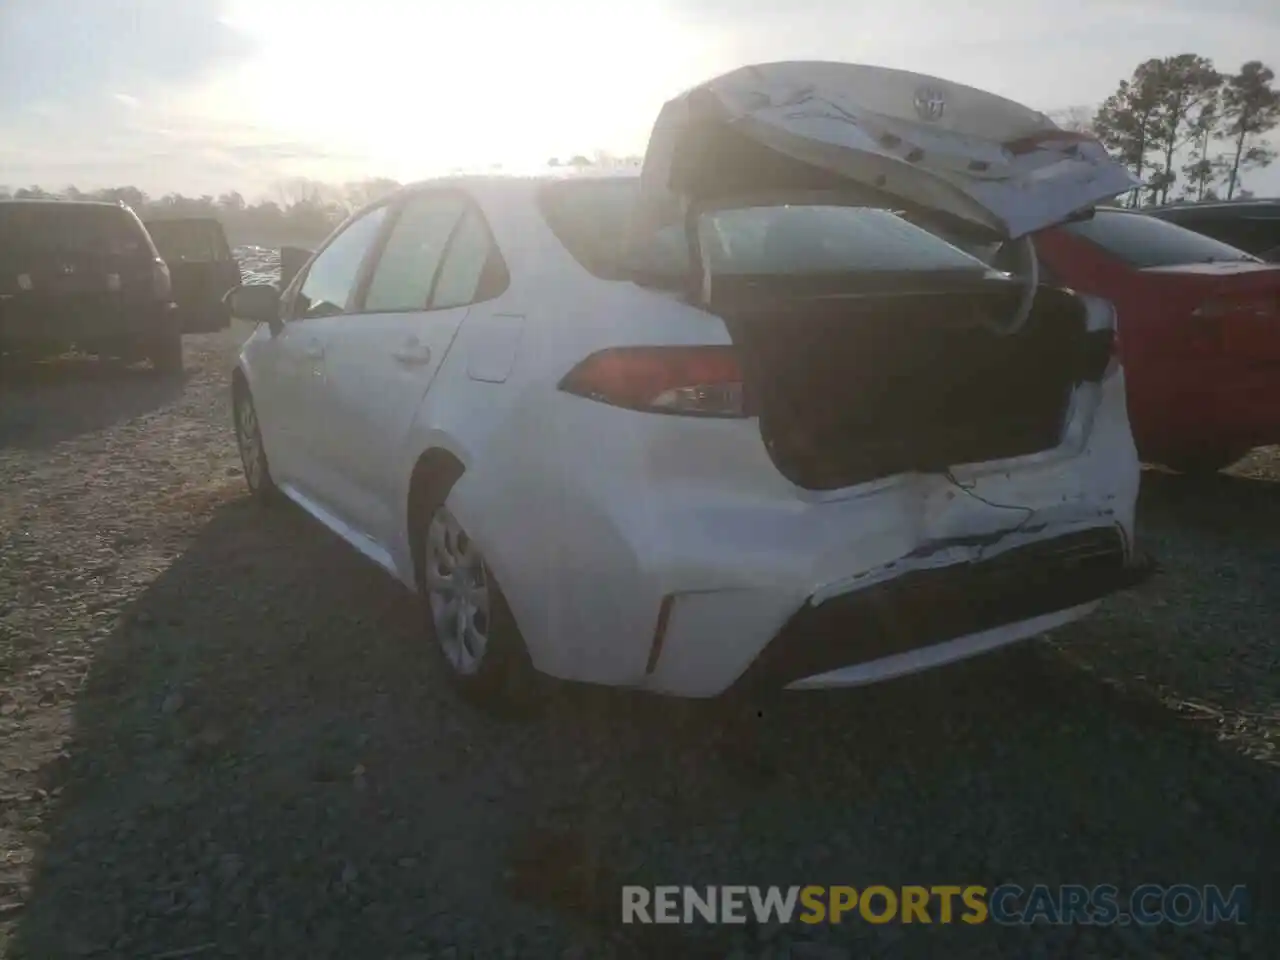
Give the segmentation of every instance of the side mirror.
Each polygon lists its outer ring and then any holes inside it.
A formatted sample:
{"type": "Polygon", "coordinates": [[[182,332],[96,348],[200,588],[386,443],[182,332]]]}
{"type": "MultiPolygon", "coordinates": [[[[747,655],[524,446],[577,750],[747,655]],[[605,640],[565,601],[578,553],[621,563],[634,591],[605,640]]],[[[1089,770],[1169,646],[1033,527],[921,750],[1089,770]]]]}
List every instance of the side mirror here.
{"type": "Polygon", "coordinates": [[[233,317],[256,323],[267,323],[275,333],[283,326],[280,316],[280,290],[272,284],[255,283],[240,285],[231,289],[223,298],[223,302],[228,306],[233,317]]]}

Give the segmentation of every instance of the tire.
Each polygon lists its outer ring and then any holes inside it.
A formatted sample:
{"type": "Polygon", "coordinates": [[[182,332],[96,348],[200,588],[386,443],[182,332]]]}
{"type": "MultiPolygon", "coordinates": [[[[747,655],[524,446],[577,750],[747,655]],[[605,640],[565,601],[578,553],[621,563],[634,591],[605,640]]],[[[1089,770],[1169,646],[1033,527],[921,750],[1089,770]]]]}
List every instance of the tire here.
{"type": "Polygon", "coordinates": [[[420,534],[414,537],[415,565],[423,610],[425,635],[453,685],[467,701],[487,712],[510,717],[529,715],[538,701],[538,680],[516,621],[483,555],[444,502],[420,512],[425,517],[420,534]]]}
{"type": "Polygon", "coordinates": [[[1191,477],[1209,477],[1234,464],[1245,455],[1241,451],[1217,451],[1209,450],[1191,453],[1159,460],[1161,464],[1181,474],[1191,477]]]}
{"type": "Polygon", "coordinates": [[[162,376],[181,376],[184,370],[183,347],[181,333],[168,334],[147,346],[146,354],[156,373],[162,376]]]}
{"type": "Polygon", "coordinates": [[[261,503],[275,503],[279,498],[279,492],[272,478],[253,399],[249,389],[238,379],[233,386],[233,424],[246,483],[252,496],[261,503]]]}

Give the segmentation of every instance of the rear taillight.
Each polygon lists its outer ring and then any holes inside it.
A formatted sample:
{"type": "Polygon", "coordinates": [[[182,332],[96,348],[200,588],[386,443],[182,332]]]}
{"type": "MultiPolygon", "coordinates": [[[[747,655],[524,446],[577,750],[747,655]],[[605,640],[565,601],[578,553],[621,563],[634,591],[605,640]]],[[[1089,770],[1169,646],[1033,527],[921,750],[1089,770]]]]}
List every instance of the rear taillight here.
{"type": "Polygon", "coordinates": [[[729,346],[644,346],[605,349],[589,356],[562,379],[560,389],[578,396],[632,410],[679,415],[717,417],[745,417],[742,375],[736,352],[729,346]]]}
{"type": "Polygon", "coordinates": [[[172,297],[172,285],[170,271],[163,259],[158,258],[153,261],[152,268],[152,281],[153,295],[155,299],[169,301],[172,297]]]}

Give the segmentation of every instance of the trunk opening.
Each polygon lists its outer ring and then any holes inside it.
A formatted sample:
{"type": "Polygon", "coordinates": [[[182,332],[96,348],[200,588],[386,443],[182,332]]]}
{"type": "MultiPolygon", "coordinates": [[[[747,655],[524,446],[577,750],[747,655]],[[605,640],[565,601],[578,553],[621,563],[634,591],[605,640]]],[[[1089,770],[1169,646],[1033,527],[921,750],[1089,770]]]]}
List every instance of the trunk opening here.
{"type": "Polygon", "coordinates": [[[1041,287],[1026,326],[1014,336],[1000,336],[985,325],[1003,323],[1019,300],[1016,282],[966,279],[907,292],[824,290],[822,282],[808,279],[808,296],[797,293],[802,281],[763,285],[759,280],[728,283],[717,277],[718,295],[710,308],[724,319],[741,354],[747,410],[759,416],[763,439],[777,468],[797,486],[818,490],[838,489],[905,472],[945,472],[955,466],[1027,455],[1054,448],[1060,443],[1070,398],[1078,382],[1100,379],[1110,361],[1113,331],[1088,331],[1086,304],[1065,290],[1041,287]]]}

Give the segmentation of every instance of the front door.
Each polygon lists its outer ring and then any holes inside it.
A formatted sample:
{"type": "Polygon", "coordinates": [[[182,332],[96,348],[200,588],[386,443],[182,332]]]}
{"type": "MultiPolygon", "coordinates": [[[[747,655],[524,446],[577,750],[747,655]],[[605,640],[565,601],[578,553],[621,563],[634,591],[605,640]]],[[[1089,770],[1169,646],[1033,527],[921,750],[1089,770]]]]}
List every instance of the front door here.
{"type": "Polygon", "coordinates": [[[350,310],[364,268],[385,221],[388,208],[384,205],[370,209],[335,233],[292,281],[282,297],[283,326],[263,348],[274,372],[266,391],[267,407],[260,411],[268,453],[277,481],[287,484],[322,506],[341,498],[341,479],[333,476],[319,450],[326,439],[322,412],[328,387],[327,340],[335,322],[350,310]]]}

